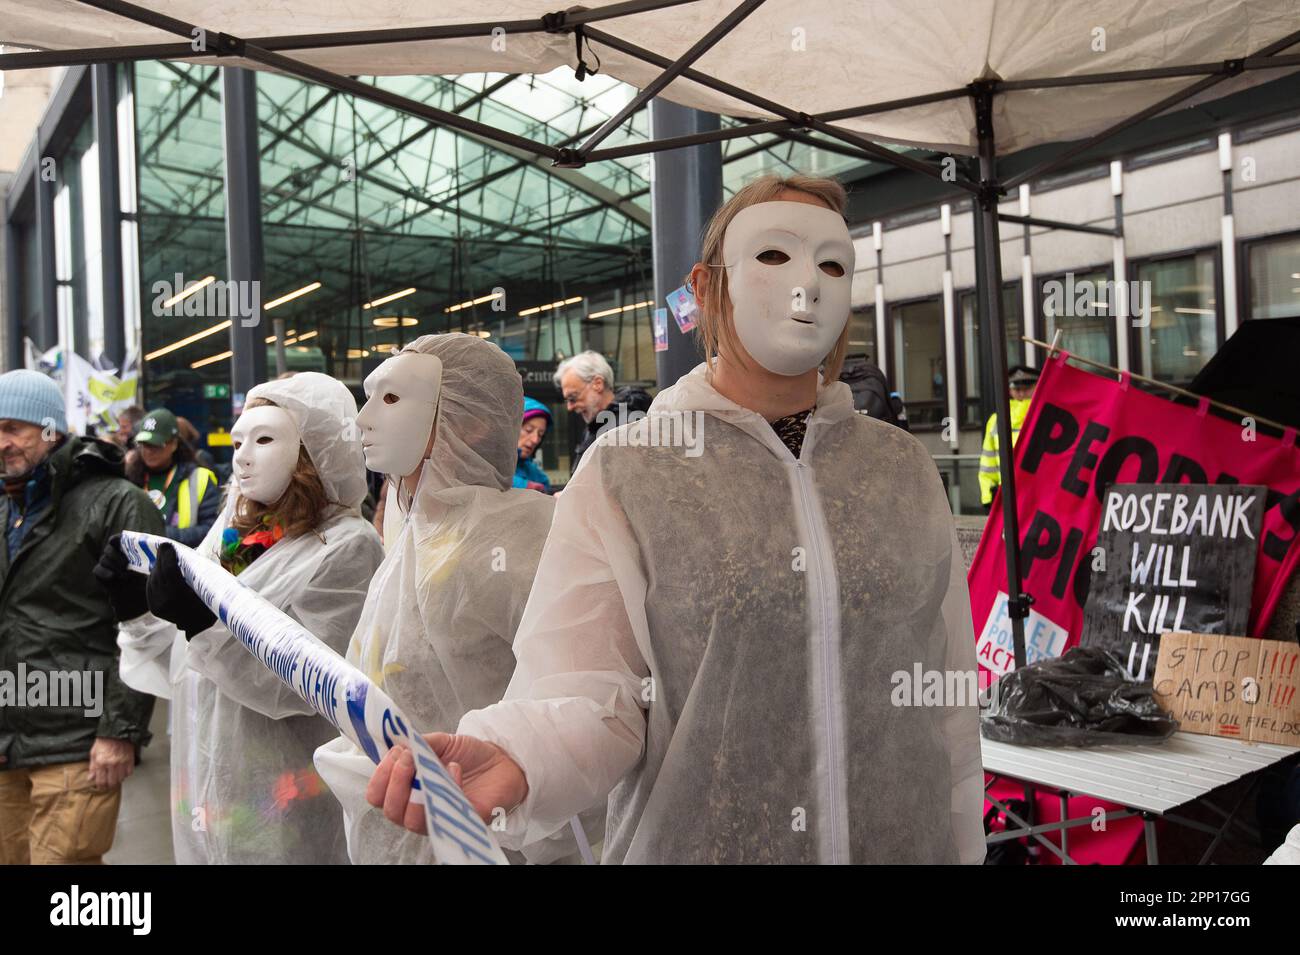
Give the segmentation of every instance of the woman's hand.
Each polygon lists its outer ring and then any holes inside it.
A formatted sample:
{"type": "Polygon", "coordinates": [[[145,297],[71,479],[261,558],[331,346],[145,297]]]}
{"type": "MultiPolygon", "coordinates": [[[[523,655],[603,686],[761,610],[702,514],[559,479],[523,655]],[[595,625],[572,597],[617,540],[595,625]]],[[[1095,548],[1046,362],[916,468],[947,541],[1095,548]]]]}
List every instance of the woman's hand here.
{"type": "MultiPolygon", "coordinates": [[[[529,792],[524,772],[500,746],[471,736],[432,733],[424,736],[483,821],[490,823],[523,802],[529,792]]],[[[383,809],[386,818],[418,834],[426,833],[425,811],[422,802],[411,802],[411,788],[415,773],[414,759],[408,747],[397,745],[388,752],[378,765],[366,790],[367,801],[374,807],[383,809]]]]}

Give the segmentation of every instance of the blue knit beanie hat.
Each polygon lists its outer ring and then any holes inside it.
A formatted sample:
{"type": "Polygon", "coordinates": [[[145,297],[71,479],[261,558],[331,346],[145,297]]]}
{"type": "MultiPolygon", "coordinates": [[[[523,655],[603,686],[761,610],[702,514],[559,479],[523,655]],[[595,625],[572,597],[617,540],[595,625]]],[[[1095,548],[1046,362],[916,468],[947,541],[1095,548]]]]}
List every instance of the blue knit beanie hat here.
{"type": "Polygon", "coordinates": [[[65,408],[64,397],[58,385],[49,377],[39,372],[25,369],[11,371],[0,376],[0,419],[12,419],[44,427],[49,423],[60,433],[65,435],[68,431],[65,408]]]}

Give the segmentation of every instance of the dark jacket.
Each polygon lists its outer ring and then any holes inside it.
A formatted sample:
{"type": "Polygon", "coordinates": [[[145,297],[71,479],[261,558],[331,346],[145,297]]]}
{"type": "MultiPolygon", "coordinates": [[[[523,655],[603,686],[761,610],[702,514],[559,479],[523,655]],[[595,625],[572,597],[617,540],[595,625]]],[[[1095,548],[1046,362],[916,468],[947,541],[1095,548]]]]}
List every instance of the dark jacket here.
{"type": "MultiPolygon", "coordinates": [[[[189,547],[197,547],[204,539],[220,515],[222,504],[220,479],[213,470],[200,463],[197,452],[182,440],[178,445],[174,460],[176,471],[172,484],[177,490],[177,496],[169,500],[169,506],[162,511],[166,536],[189,547]],[[194,520],[189,526],[181,529],[176,511],[179,501],[179,487],[199,470],[208,470],[208,475],[194,520]]],[[[138,448],[127,453],[124,464],[126,479],[142,490],[148,474],[138,448]]]]}
{"type": "Polygon", "coordinates": [[[652,401],[651,395],[639,387],[623,387],[615,391],[614,400],[607,409],[588,422],[580,440],[574,451],[571,470],[575,472],[583,454],[603,432],[627,423],[632,412],[639,412],[641,416],[648,412],[652,401]]]}
{"type": "MultiPolygon", "coordinates": [[[[117,629],[107,592],[91,574],[109,537],[125,529],[163,534],[162,519],[149,497],[122,477],[123,450],[105,441],[69,436],[47,459],[49,506],[35,519],[15,553],[10,554],[7,539],[0,548],[0,679],[9,679],[11,691],[21,671],[29,678],[34,671],[85,671],[102,673],[101,715],[85,716],[86,706],[17,705],[17,699],[0,704],[0,754],[8,758],[2,769],[85,761],[96,737],[127,739],[139,745],[147,744],[154,697],[130,689],[119,679],[117,629]]],[[[10,500],[0,495],[0,521],[8,528],[10,500]]]]}

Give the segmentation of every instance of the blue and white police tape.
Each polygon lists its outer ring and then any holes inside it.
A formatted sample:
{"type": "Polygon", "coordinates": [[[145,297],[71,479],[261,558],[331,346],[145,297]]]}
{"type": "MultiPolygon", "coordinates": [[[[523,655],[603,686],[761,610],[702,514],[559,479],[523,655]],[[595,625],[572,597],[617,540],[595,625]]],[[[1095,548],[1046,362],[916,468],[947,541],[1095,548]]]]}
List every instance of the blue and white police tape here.
{"type": "Polygon", "coordinates": [[[410,746],[416,765],[415,788],[422,797],[431,847],[436,862],[458,864],[499,864],[507,861],[485,825],[425,740],[382,689],[294,621],[212,561],[204,559],[189,548],[159,536],[128,531],[121,534],[121,548],[133,570],[147,574],[152,569],[159,544],[173,545],[182,574],[193,590],[241,643],[285,683],[377,763],[398,740],[410,746]]]}

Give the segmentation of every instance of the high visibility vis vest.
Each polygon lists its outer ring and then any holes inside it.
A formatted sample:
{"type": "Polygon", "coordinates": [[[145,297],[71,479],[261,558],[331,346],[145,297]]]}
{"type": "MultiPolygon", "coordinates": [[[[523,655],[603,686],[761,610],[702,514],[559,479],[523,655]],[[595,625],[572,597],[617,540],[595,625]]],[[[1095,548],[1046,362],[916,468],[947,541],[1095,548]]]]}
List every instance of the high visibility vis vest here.
{"type": "MultiPolygon", "coordinates": [[[[987,505],[991,504],[995,492],[1000,485],[999,443],[996,412],[989,417],[986,427],[978,474],[982,504],[987,505]]],[[[1031,399],[1011,399],[1009,403],[1012,443],[1014,447],[1021,427],[1027,414],[1031,399]]]]}
{"type": "Polygon", "coordinates": [[[200,506],[209,484],[217,481],[215,474],[209,469],[197,466],[177,489],[176,524],[177,529],[186,529],[196,523],[200,506]]]}

